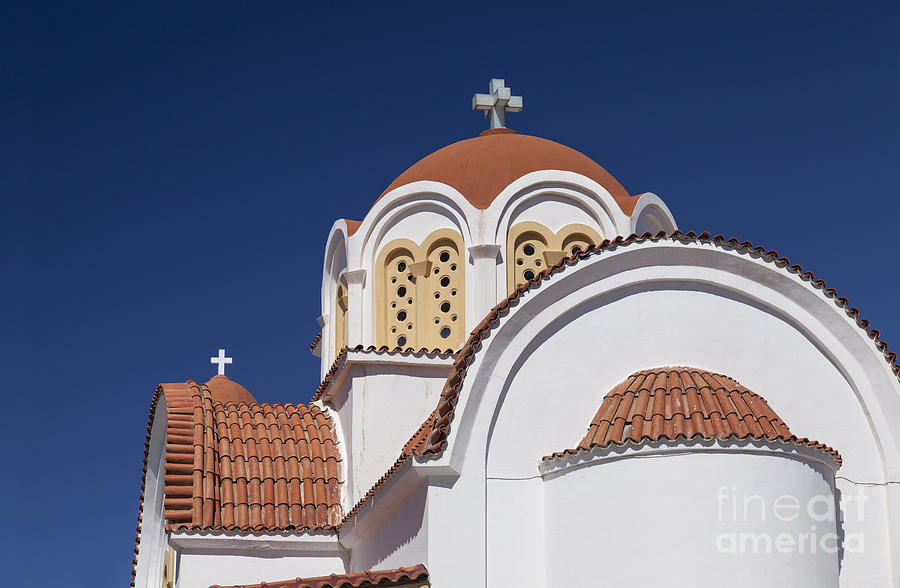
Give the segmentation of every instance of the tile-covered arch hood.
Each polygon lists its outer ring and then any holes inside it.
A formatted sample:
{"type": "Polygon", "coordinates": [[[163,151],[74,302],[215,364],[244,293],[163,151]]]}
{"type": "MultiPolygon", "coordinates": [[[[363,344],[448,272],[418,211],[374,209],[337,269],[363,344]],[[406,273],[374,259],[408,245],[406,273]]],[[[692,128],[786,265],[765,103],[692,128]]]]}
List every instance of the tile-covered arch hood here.
{"type": "Polygon", "coordinates": [[[544,170],[556,170],[574,172],[592,179],[608,191],[627,216],[633,212],[639,196],[631,196],[621,184],[601,166],[585,155],[560,143],[533,136],[519,134],[510,129],[501,128],[484,131],[477,137],[460,141],[439,149],[415,163],[392,182],[381,196],[399,187],[418,181],[434,181],[446,184],[457,190],[475,207],[482,210],[487,209],[500,192],[515,180],[529,173],[544,170]]]}

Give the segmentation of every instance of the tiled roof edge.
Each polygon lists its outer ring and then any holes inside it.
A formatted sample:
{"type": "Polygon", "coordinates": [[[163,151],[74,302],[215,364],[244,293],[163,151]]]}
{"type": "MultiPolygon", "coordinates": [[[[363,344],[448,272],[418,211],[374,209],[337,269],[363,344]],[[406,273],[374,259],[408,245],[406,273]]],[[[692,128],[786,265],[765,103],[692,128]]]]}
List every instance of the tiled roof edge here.
{"type": "MultiPolygon", "coordinates": [[[[279,411],[289,405],[298,412],[321,413],[324,423],[333,434],[334,428],[332,417],[327,411],[300,403],[228,403],[214,402],[207,385],[191,380],[183,383],[161,384],[154,399],[154,411],[161,394],[165,399],[169,420],[166,433],[166,474],[164,498],[164,514],[166,531],[232,531],[245,534],[264,533],[268,531],[295,533],[307,533],[311,531],[331,531],[335,529],[334,524],[299,525],[267,525],[263,523],[238,527],[218,521],[218,493],[213,497],[198,494],[194,481],[181,470],[188,464],[189,469],[201,471],[206,475],[217,471],[218,463],[205,463],[204,452],[195,452],[197,443],[203,446],[217,443],[220,435],[217,427],[208,423],[215,423],[221,410],[228,407],[279,411]],[[204,422],[201,439],[196,438],[194,429],[197,422],[204,422]],[[212,509],[212,520],[206,511],[212,509]],[[215,439],[206,439],[211,434],[215,439]],[[193,437],[193,443],[188,442],[193,437]]],[[[330,483],[334,479],[341,483],[340,477],[320,478],[330,483]]],[[[335,448],[337,462],[341,459],[339,451],[335,448]]],[[[330,504],[322,502],[328,510],[330,504]]],[[[338,520],[343,518],[338,511],[338,520]]],[[[331,459],[323,455],[325,461],[331,459]]]]}
{"type": "Polygon", "coordinates": [[[225,527],[220,525],[200,526],[180,524],[166,524],[166,531],[175,532],[191,535],[238,536],[265,536],[274,535],[287,536],[306,535],[310,536],[321,535],[330,535],[335,533],[339,527],[333,525],[311,526],[301,526],[291,525],[279,527],[267,527],[263,525],[240,527],[225,527]]]}
{"type": "Polygon", "coordinates": [[[827,445],[797,435],[783,436],[750,435],[742,436],[733,434],[723,437],[717,435],[705,436],[699,432],[692,435],[678,434],[673,436],[661,435],[656,438],[646,435],[637,440],[627,438],[622,441],[613,441],[603,444],[594,444],[588,447],[582,447],[555,452],[541,458],[541,462],[547,462],[562,458],[589,453],[598,450],[620,448],[641,447],[657,443],[685,441],[705,441],[718,440],[732,442],[742,441],[749,442],[766,442],[770,441],[803,445],[819,451],[832,457],[840,468],[842,464],[842,458],[839,452],[827,445]]]}
{"type": "Polygon", "coordinates": [[[135,587],[137,562],[139,552],[145,491],[146,478],[149,458],[149,453],[153,423],[159,398],[162,392],[162,387],[160,384],[156,389],[151,401],[144,447],[144,453],[142,469],[141,482],[139,494],[139,512],[133,554],[133,562],[130,586],[135,587]]]}
{"type": "Polygon", "coordinates": [[[398,347],[390,348],[386,346],[368,346],[358,345],[354,347],[342,347],[323,379],[315,391],[310,402],[315,402],[320,400],[347,357],[349,352],[372,353],[379,355],[393,355],[423,357],[451,357],[457,352],[453,349],[403,348],[398,347]]]}
{"type": "Polygon", "coordinates": [[[359,588],[365,586],[392,586],[402,583],[427,581],[430,573],[422,563],[415,566],[398,568],[386,570],[377,570],[362,572],[305,578],[297,578],[290,580],[259,583],[261,584],[224,586],[214,585],[209,588],[339,588],[359,588]]]}
{"type": "Polygon", "coordinates": [[[313,340],[309,345],[309,348],[311,352],[315,350],[316,347],[319,343],[322,337],[322,331],[320,330],[316,335],[313,340]]]}

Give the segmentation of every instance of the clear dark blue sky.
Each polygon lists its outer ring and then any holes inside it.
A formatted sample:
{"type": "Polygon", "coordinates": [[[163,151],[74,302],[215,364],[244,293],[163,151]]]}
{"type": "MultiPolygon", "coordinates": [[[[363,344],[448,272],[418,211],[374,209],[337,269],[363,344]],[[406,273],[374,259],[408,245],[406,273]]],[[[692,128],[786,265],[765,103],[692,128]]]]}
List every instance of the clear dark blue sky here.
{"type": "Polygon", "coordinates": [[[317,363],[306,347],[316,333],[323,243],[334,218],[360,219],[391,180],[423,155],[486,128],[480,115],[470,111],[471,94],[485,91],[490,76],[502,77],[525,102],[525,112],[509,116],[510,127],[571,145],[601,163],[633,193],[653,191],[665,199],[682,229],[710,230],[771,247],[822,276],[900,347],[900,321],[896,313],[900,143],[900,6],[887,2],[613,2],[415,3],[206,2],[168,3],[21,2],[0,7],[0,134],[0,192],[2,196],[4,423],[2,555],[7,585],[122,586],[129,580],[147,412],[156,383],[212,376],[208,358],[222,345],[236,360],[227,373],[262,400],[307,401],[318,382],[317,363]]]}

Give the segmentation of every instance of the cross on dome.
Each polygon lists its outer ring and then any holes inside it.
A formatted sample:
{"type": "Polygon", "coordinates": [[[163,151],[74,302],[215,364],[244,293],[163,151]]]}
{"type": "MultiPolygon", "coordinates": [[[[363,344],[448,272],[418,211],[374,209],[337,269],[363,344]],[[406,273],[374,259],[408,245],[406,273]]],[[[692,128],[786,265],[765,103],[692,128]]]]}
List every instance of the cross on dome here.
{"type": "Polygon", "coordinates": [[[210,358],[211,364],[218,364],[218,375],[225,375],[225,364],[232,364],[233,358],[225,356],[225,349],[218,349],[218,356],[214,356],[210,358]]]}
{"type": "Polygon", "coordinates": [[[523,100],[521,96],[512,96],[510,88],[506,87],[504,79],[490,79],[489,94],[474,94],[472,101],[472,109],[485,111],[485,117],[491,116],[491,129],[506,127],[505,112],[520,112],[523,108],[523,100]]]}

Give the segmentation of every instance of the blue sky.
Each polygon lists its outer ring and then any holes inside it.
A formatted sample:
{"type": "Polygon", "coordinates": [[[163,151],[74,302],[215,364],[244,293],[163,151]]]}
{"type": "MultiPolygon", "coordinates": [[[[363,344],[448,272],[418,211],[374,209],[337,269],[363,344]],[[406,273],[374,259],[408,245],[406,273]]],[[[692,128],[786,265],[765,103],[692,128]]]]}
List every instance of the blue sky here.
{"type": "Polygon", "coordinates": [[[896,187],[900,148],[900,6],[895,2],[638,2],[604,3],[356,3],[7,3],[0,9],[2,242],[4,265],[2,357],[6,379],[2,551],[9,585],[41,585],[63,577],[70,586],[124,585],[129,579],[147,412],[156,383],[211,377],[209,358],[223,345],[235,359],[227,373],[262,400],[307,401],[318,382],[317,361],[306,348],[316,333],[323,244],[334,218],[360,219],[391,180],[425,154],[485,129],[485,119],[470,110],[471,95],[499,76],[524,100],[525,110],[508,118],[510,128],[566,143],[598,161],[632,193],[654,191],[667,202],[681,228],[736,236],[776,250],[815,272],[859,308],[888,341],[900,347],[900,321],[894,306],[900,280],[896,258],[900,196],[896,187]]]}

